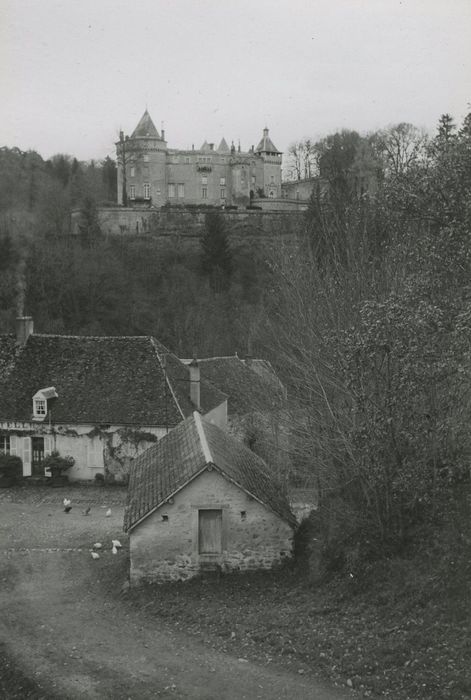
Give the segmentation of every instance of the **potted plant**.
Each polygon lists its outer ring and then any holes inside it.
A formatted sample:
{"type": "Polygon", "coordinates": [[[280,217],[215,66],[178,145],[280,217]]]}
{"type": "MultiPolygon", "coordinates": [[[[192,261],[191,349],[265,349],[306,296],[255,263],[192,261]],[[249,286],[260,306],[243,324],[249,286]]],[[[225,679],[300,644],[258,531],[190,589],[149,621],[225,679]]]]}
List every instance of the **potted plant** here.
{"type": "Polygon", "coordinates": [[[45,470],[50,471],[52,480],[52,486],[59,486],[68,483],[68,476],[64,472],[71,468],[75,463],[75,459],[70,456],[66,456],[62,457],[59,452],[55,450],[43,460],[43,466],[45,470]]]}
{"type": "Polygon", "coordinates": [[[7,454],[0,454],[0,487],[8,487],[16,485],[22,476],[22,461],[20,457],[7,454]]]}

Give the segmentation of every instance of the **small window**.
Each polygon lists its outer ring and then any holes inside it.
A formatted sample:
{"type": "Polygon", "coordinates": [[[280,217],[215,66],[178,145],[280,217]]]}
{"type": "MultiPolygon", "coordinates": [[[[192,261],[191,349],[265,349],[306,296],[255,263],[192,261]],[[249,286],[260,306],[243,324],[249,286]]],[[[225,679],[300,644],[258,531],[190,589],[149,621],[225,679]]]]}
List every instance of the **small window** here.
{"type": "Polygon", "coordinates": [[[271,175],[271,183],[274,183],[274,175],[271,175]]]}
{"type": "Polygon", "coordinates": [[[186,157],[185,160],[186,164],[189,164],[190,162],[190,157],[186,157]]]}
{"type": "Polygon", "coordinates": [[[252,179],[252,184],[255,184],[256,180],[256,176],[254,175],[252,175],[251,181],[252,179]]]}
{"type": "Polygon", "coordinates": [[[222,187],[220,190],[220,197],[221,199],[225,199],[226,197],[226,191],[225,187],[222,187]]]}
{"type": "Polygon", "coordinates": [[[143,157],[143,161],[146,163],[150,162],[149,161],[149,155],[144,155],[143,157]]]}
{"type": "Polygon", "coordinates": [[[34,414],[37,416],[45,416],[47,411],[46,410],[46,400],[44,399],[35,399],[34,402],[34,414]]]}
{"type": "Polygon", "coordinates": [[[162,522],[168,522],[169,518],[168,515],[164,514],[163,516],[162,514],[162,522]]]}
{"type": "Polygon", "coordinates": [[[178,197],[180,198],[184,198],[185,194],[184,183],[179,183],[178,186],[178,197]]]}
{"type": "Polygon", "coordinates": [[[220,180],[220,186],[225,186],[226,182],[226,178],[225,177],[221,177],[220,180]]]}
{"type": "Polygon", "coordinates": [[[136,186],[132,185],[130,187],[130,199],[133,200],[135,199],[135,187],[136,186]]]}
{"type": "Polygon", "coordinates": [[[168,186],[168,197],[170,198],[174,198],[175,196],[175,184],[170,183],[168,186]]]}
{"type": "Polygon", "coordinates": [[[135,176],[135,168],[133,165],[130,169],[130,176],[133,177],[135,176]]]}
{"type": "Polygon", "coordinates": [[[241,511],[240,513],[241,521],[245,521],[246,519],[246,511],[241,511]]]}
{"type": "Polygon", "coordinates": [[[8,435],[0,435],[0,454],[9,454],[10,452],[10,436],[8,435]]]}
{"type": "Polygon", "coordinates": [[[273,190],[270,190],[269,195],[270,198],[274,198],[275,196],[275,194],[273,190]]]}
{"type": "Polygon", "coordinates": [[[205,199],[207,198],[207,187],[202,187],[202,198],[205,199]]]}
{"type": "Polygon", "coordinates": [[[150,199],[150,184],[148,183],[144,183],[143,190],[144,188],[144,199],[150,199]]]}

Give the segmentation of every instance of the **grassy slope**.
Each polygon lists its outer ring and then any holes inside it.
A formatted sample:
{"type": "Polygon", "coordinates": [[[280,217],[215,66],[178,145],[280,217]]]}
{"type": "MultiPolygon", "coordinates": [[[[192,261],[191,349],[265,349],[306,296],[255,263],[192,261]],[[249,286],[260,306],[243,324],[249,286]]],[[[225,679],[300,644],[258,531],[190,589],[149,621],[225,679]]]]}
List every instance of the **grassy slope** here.
{"type": "Polygon", "coordinates": [[[342,685],[352,685],[362,696],[438,700],[471,698],[471,639],[470,635],[471,571],[471,497],[467,491],[447,514],[441,527],[424,527],[415,533],[415,542],[401,558],[375,563],[364,575],[315,586],[292,572],[226,577],[220,581],[200,580],[182,584],[159,586],[157,596],[154,586],[130,593],[132,602],[146,606],[149,613],[166,619],[230,653],[271,663],[283,663],[301,673],[313,673],[342,685]]]}

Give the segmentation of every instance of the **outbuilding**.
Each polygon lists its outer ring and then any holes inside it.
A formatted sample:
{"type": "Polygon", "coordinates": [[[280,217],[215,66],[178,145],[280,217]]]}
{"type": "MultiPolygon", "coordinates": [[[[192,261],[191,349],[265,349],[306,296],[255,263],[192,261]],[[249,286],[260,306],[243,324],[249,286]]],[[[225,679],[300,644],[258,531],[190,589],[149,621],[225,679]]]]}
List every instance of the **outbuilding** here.
{"type": "Polygon", "coordinates": [[[131,468],[124,528],[130,535],[130,578],[132,584],[145,580],[158,582],[186,580],[205,570],[217,569],[223,572],[270,569],[278,566],[291,555],[293,534],[296,522],[282,489],[261,458],[225,431],[201,417],[197,411],[158,442],[136,458],[131,468]]]}

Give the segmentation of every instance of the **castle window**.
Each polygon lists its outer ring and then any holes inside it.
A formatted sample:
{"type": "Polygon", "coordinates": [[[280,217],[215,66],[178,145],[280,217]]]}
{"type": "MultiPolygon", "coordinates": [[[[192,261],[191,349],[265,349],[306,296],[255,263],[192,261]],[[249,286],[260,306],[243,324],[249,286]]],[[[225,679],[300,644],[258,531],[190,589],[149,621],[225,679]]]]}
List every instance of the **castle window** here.
{"type": "Polygon", "coordinates": [[[10,436],[8,435],[0,435],[0,454],[10,454],[10,436]]]}
{"type": "Polygon", "coordinates": [[[188,165],[190,162],[190,157],[186,157],[185,160],[185,161],[188,165]]]}
{"type": "Polygon", "coordinates": [[[273,190],[270,190],[269,195],[269,197],[273,198],[274,196],[275,198],[275,194],[273,190]]]}
{"type": "Polygon", "coordinates": [[[221,177],[220,180],[220,184],[221,186],[225,186],[226,182],[226,181],[225,177],[221,177]]]}
{"type": "Polygon", "coordinates": [[[130,188],[130,199],[133,200],[135,199],[135,185],[131,185],[130,188]]]}
{"type": "Polygon", "coordinates": [[[254,175],[252,175],[251,181],[252,179],[252,184],[254,185],[256,181],[256,176],[254,175]]]}
{"type": "Polygon", "coordinates": [[[143,190],[144,188],[144,199],[150,199],[150,184],[148,183],[144,183],[143,190]]]}
{"type": "Polygon", "coordinates": [[[185,194],[184,187],[184,183],[179,183],[178,186],[178,197],[180,198],[184,198],[185,194]]]}
{"type": "Polygon", "coordinates": [[[135,176],[135,167],[133,166],[131,166],[130,171],[130,176],[133,177],[135,176]]]}
{"type": "Polygon", "coordinates": [[[169,183],[168,188],[168,197],[170,198],[174,198],[175,196],[175,184],[169,183]]]}
{"type": "Polygon", "coordinates": [[[274,183],[274,175],[271,175],[271,183],[274,183]]]}
{"type": "Polygon", "coordinates": [[[145,163],[148,163],[149,161],[149,154],[148,156],[147,154],[143,156],[143,159],[145,163]]]}
{"type": "Polygon", "coordinates": [[[207,176],[203,176],[201,179],[202,186],[203,185],[207,185],[208,180],[207,176]]]}
{"type": "Polygon", "coordinates": [[[226,195],[226,191],[225,187],[224,187],[220,189],[220,197],[221,199],[225,199],[226,195]]]}
{"type": "Polygon", "coordinates": [[[207,198],[207,187],[202,187],[202,198],[205,199],[207,198]]]}

